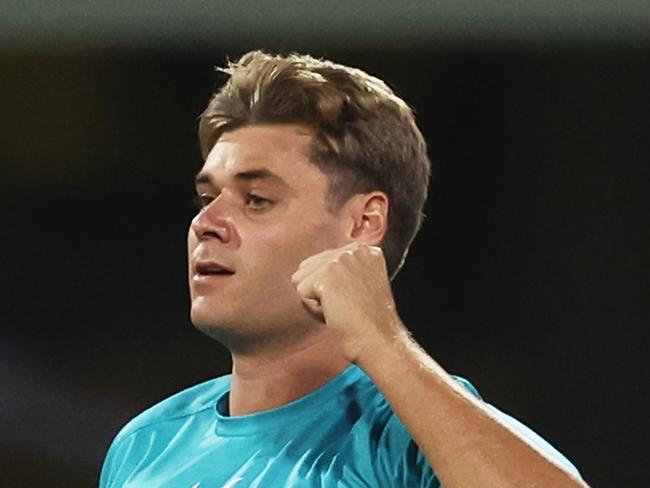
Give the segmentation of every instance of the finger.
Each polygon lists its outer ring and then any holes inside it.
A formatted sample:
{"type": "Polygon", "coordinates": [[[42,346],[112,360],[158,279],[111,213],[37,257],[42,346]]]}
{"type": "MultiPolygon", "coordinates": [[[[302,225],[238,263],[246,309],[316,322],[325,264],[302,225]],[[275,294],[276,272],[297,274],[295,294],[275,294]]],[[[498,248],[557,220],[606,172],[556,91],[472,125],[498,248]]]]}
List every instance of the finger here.
{"type": "Polygon", "coordinates": [[[319,301],[315,299],[303,298],[302,300],[304,305],[309,311],[311,313],[324,322],[324,317],[322,307],[319,301]]]}
{"type": "Polygon", "coordinates": [[[302,280],[306,276],[311,273],[320,266],[323,261],[327,261],[328,256],[332,253],[332,250],[328,250],[309,257],[302,261],[297,269],[291,277],[291,281],[296,284],[302,280]]]}
{"type": "Polygon", "coordinates": [[[368,251],[369,249],[370,254],[377,256],[383,256],[383,251],[381,247],[375,246],[368,246],[368,251]]]}
{"type": "MultiPolygon", "coordinates": [[[[318,255],[319,259],[317,260],[310,258],[309,263],[301,264],[291,277],[291,281],[295,284],[297,284],[303,280],[310,274],[317,270],[318,268],[322,266],[323,262],[327,262],[325,257],[321,257],[321,255],[318,255]]],[[[305,263],[305,261],[302,262],[305,263]]]]}
{"type": "Polygon", "coordinates": [[[307,299],[311,299],[320,300],[320,290],[318,285],[319,273],[315,272],[306,276],[301,280],[297,284],[296,288],[298,293],[302,298],[307,299]]]}
{"type": "Polygon", "coordinates": [[[324,316],[322,306],[320,300],[320,294],[316,280],[316,273],[308,276],[297,285],[297,291],[303,303],[310,313],[320,320],[324,322],[324,316]]]}
{"type": "Polygon", "coordinates": [[[338,248],[328,249],[307,258],[300,263],[299,268],[311,266],[314,262],[317,262],[321,259],[329,256],[333,256],[350,250],[355,251],[360,245],[356,242],[352,242],[338,248]]]}
{"type": "Polygon", "coordinates": [[[302,261],[297,269],[292,276],[290,280],[294,283],[297,283],[313,272],[324,264],[329,262],[339,254],[343,250],[347,249],[350,245],[346,245],[341,248],[332,249],[328,249],[317,254],[311,256],[302,261]]]}

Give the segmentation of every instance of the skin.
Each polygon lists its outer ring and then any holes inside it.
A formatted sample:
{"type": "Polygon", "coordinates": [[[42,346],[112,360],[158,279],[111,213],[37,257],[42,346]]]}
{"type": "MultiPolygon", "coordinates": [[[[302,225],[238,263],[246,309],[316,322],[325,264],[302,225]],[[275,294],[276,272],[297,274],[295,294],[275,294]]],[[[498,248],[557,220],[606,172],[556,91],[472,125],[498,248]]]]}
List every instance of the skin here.
{"type": "Polygon", "coordinates": [[[233,377],[230,398],[230,415],[240,415],[269,409],[299,398],[329,381],[351,363],[356,363],[373,379],[431,464],[445,488],[586,487],[584,482],[553,462],[504,425],[484,404],[469,394],[411,339],[396,310],[380,243],[386,231],[389,201],[381,191],[353,196],[335,215],[327,211],[325,196],[327,178],[306,157],[311,135],[308,130],[295,125],[263,125],[240,128],[221,137],[206,159],[197,191],[205,205],[192,222],[188,236],[192,322],[202,331],[228,346],[233,356],[233,377]],[[193,278],[196,261],[210,257],[235,270],[233,275],[202,283],[193,278]],[[281,186],[264,179],[240,181],[236,174],[262,168],[282,178],[281,186]],[[272,205],[256,200],[251,194],[270,199],[272,205]]]}
{"type": "Polygon", "coordinates": [[[192,321],[197,328],[227,346],[233,357],[233,376],[230,404],[231,414],[245,414],[278,406],[293,400],[323,385],[350,364],[340,347],[341,336],[335,329],[324,327],[323,318],[303,302],[290,278],[303,260],[324,250],[349,244],[359,237],[359,230],[379,216],[376,211],[363,221],[363,207],[368,203],[375,206],[386,198],[380,192],[351,198],[335,216],[327,210],[325,197],[327,178],[306,156],[311,138],[309,131],[294,125],[246,127],[223,135],[209,154],[197,180],[197,191],[202,207],[191,223],[188,234],[189,276],[192,321]],[[215,260],[235,271],[233,275],[206,284],[194,280],[195,265],[199,260],[215,260]],[[243,178],[239,175],[264,170],[280,178],[243,178]]]}

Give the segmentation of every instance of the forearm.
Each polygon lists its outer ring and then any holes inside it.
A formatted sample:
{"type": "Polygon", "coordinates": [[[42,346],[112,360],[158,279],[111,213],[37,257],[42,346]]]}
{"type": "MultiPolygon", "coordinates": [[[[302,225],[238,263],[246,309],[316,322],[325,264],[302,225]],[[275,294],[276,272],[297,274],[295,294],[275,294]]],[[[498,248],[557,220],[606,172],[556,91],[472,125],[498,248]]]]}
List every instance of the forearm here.
{"type": "Polygon", "coordinates": [[[445,488],[497,487],[502,488],[526,487],[583,488],[588,485],[543,454],[494,416],[484,404],[468,392],[452,378],[405,333],[397,337],[377,340],[359,356],[357,363],[373,380],[400,419],[405,425],[436,473],[445,488]]]}

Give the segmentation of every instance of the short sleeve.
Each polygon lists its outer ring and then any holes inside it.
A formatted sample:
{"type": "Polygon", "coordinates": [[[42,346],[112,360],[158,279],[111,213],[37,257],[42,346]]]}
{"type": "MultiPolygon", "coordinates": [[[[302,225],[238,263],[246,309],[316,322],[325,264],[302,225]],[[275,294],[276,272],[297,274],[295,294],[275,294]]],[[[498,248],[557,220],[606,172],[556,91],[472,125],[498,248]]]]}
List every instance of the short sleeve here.
{"type": "MultiPolygon", "coordinates": [[[[397,416],[393,413],[388,420],[379,440],[377,457],[379,466],[377,477],[381,486],[385,486],[409,488],[439,488],[440,484],[432,468],[404,425],[397,416]]],[[[480,399],[478,392],[472,384],[466,379],[454,376],[455,380],[476,397],[480,399]]]]}
{"type": "Polygon", "coordinates": [[[130,454],[133,436],[123,437],[118,434],[109,448],[102,467],[100,475],[99,488],[116,488],[116,482],[121,474],[124,473],[125,469],[132,460],[130,454]]]}
{"type": "Polygon", "coordinates": [[[107,453],[101,470],[99,484],[99,488],[110,488],[113,480],[115,476],[115,471],[117,452],[118,448],[114,440],[107,453]]]}

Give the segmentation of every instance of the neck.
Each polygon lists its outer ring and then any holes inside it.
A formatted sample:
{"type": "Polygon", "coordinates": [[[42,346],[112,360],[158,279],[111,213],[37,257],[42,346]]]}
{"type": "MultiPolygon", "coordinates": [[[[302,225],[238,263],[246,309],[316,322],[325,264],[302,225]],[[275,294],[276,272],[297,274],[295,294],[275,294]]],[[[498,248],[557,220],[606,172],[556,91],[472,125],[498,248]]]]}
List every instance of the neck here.
{"type": "Polygon", "coordinates": [[[272,351],[261,351],[245,354],[233,354],[233,364],[232,379],[229,403],[230,414],[234,416],[249,414],[275,408],[295,400],[319,388],[342,372],[351,363],[336,351],[341,351],[339,336],[326,327],[322,328],[297,343],[285,345],[272,351]]]}

